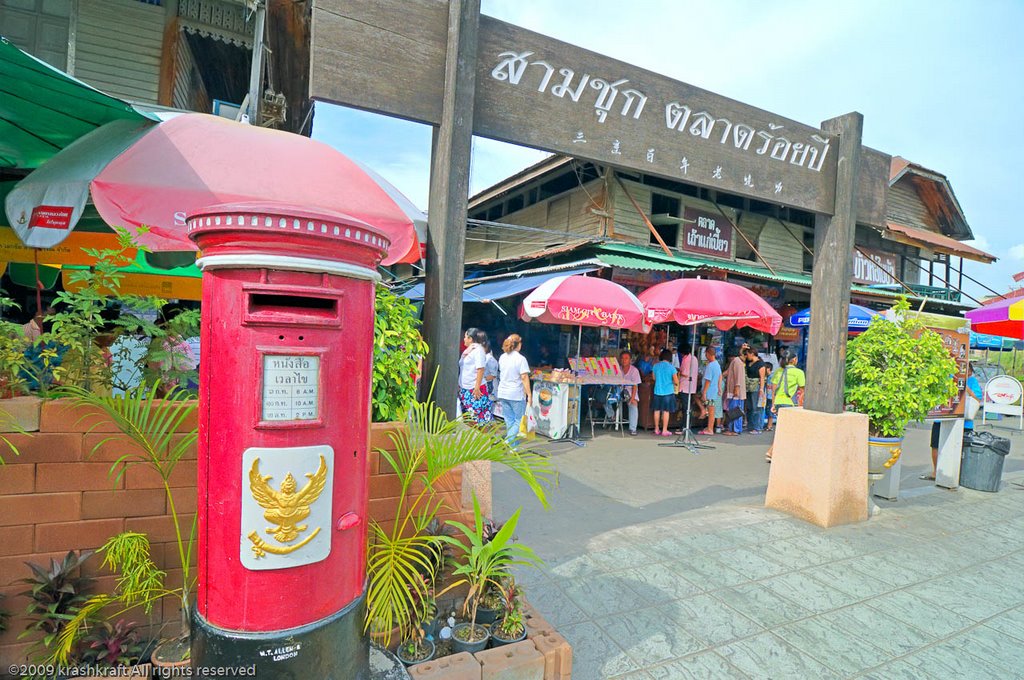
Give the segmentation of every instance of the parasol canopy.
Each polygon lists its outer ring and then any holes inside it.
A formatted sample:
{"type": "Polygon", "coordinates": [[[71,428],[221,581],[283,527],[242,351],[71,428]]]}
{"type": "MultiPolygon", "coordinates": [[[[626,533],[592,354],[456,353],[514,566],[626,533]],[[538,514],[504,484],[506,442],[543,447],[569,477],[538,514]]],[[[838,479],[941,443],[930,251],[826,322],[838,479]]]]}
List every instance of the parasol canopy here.
{"type": "Polygon", "coordinates": [[[638,298],[625,288],[609,280],[581,275],[568,275],[551,278],[540,285],[524,299],[519,317],[526,321],[533,319],[550,324],[569,324],[592,327],[606,327],[616,329],[644,330],[644,308],[638,298]]]}
{"type": "Polygon", "coordinates": [[[741,286],[723,281],[697,278],[693,279],[677,279],[658,284],[642,292],[638,298],[645,305],[647,321],[652,324],[675,322],[681,325],[694,325],[700,323],[714,323],[721,331],[736,327],[748,327],[774,335],[779,331],[782,321],[781,316],[764,300],[754,292],[741,286]]]}
{"type": "MultiPolygon", "coordinates": [[[[190,113],[173,116],[156,125],[120,122],[95,131],[42,165],[44,184],[19,192],[21,184],[8,196],[7,211],[14,221],[22,214],[30,215],[39,207],[46,207],[52,223],[47,228],[70,230],[69,220],[85,202],[89,192],[100,215],[110,225],[147,228],[138,234],[138,242],[156,251],[195,251],[195,246],[186,236],[185,215],[212,205],[261,201],[296,204],[347,215],[378,228],[393,244],[383,263],[419,262],[423,217],[394,187],[326,144],[296,134],[246,125],[212,115],[190,113]],[[60,194],[45,189],[49,184],[61,184],[60,194]],[[83,149],[90,162],[83,162],[83,149]]],[[[32,174],[23,181],[32,185],[32,174]]]]}
{"type": "MultiPolygon", "coordinates": [[[[862,331],[868,328],[873,318],[881,315],[881,313],[859,305],[850,304],[849,308],[848,323],[848,330],[862,331]]],[[[807,327],[810,323],[811,311],[809,307],[792,315],[789,319],[790,325],[796,327],[807,327]]]]}
{"type": "Polygon", "coordinates": [[[971,330],[977,333],[1000,336],[1017,339],[1024,339],[1024,297],[1001,299],[965,313],[966,318],[971,321],[971,330]]]}

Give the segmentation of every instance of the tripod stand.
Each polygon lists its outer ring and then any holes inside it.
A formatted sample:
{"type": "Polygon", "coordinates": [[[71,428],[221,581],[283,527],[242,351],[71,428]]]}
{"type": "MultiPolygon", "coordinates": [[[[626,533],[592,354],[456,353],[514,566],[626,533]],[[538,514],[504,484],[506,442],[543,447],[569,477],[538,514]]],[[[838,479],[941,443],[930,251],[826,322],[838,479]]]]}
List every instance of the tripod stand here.
{"type": "MultiPolygon", "coordinates": [[[[715,447],[711,445],[699,442],[693,434],[690,427],[691,423],[692,403],[693,396],[696,392],[690,394],[687,403],[685,425],[681,433],[674,441],[659,444],[659,446],[668,447],[683,447],[688,449],[693,455],[699,455],[699,450],[714,449],[715,447]]],[[[696,325],[692,326],[691,341],[691,356],[696,357],[696,325]]]]}

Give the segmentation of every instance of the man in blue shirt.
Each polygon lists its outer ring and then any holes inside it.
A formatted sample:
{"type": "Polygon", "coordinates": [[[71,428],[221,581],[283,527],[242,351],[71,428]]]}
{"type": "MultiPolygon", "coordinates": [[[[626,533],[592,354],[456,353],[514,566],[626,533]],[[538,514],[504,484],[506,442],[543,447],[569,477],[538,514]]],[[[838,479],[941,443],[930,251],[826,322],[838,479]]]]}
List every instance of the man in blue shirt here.
{"type": "Polygon", "coordinates": [[[677,406],[675,396],[678,390],[678,372],[671,362],[673,351],[666,349],[660,353],[659,362],[651,369],[655,379],[652,403],[654,414],[654,435],[671,436],[669,421],[677,406]]]}
{"type": "Polygon", "coordinates": [[[716,414],[722,414],[722,371],[721,366],[717,359],[715,347],[709,346],[706,350],[707,365],[705,369],[702,384],[702,396],[708,411],[708,419],[707,426],[698,434],[713,435],[716,424],[716,414]]]}
{"type": "MultiPolygon", "coordinates": [[[[930,442],[933,466],[933,470],[931,474],[922,474],[919,479],[933,481],[936,477],[937,462],[941,424],[939,421],[934,421],[932,428],[930,442]]],[[[964,395],[964,400],[966,403],[968,396],[973,396],[979,403],[983,402],[983,391],[980,383],[974,375],[973,370],[966,383],[966,389],[964,395]]],[[[964,427],[965,434],[974,430],[974,420],[965,418],[964,427]]]]}

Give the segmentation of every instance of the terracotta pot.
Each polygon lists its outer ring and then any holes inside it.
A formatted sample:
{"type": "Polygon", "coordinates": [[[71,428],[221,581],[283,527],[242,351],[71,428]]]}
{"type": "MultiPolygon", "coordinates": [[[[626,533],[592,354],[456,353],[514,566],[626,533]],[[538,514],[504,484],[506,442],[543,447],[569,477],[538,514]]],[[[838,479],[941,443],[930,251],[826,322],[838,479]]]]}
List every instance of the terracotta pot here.
{"type": "Polygon", "coordinates": [[[171,640],[163,640],[154,650],[150,661],[160,678],[173,677],[189,677],[191,661],[190,656],[190,642],[188,638],[179,638],[171,640]]]}

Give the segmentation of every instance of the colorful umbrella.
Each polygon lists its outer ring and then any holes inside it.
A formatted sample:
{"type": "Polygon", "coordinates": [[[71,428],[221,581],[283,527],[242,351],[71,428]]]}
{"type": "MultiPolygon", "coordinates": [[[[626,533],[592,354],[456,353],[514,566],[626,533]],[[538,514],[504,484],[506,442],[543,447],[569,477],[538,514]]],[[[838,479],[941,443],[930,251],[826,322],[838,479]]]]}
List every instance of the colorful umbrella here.
{"type": "MultiPolygon", "coordinates": [[[[864,331],[868,327],[875,316],[879,316],[881,313],[859,305],[850,304],[848,320],[848,330],[864,331]]],[[[789,325],[796,327],[807,327],[810,323],[810,308],[807,308],[792,315],[789,319],[789,325]]]]}
{"type": "Polygon", "coordinates": [[[966,318],[971,321],[971,329],[978,333],[993,335],[1018,339],[1024,339],[1024,298],[1009,298],[996,301],[965,313],[966,318]]]}
{"type": "Polygon", "coordinates": [[[78,150],[67,159],[60,152],[44,165],[47,183],[63,183],[60,193],[27,190],[7,198],[7,211],[14,224],[22,216],[37,214],[45,229],[70,229],[75,210],[90,190],[96,209],[108,224],[147,228],[137,239],[154,250],[195,251],[185,232],[185,214],[213,205],[255,201],[272,201],[309,206],[357,218],[383,231],[393,245],[383,264],[420,261],[420,247],[416,227],[425,225],[422,214],[406,199],[396,201],[397,191],[331,147],[299,135],[242,124],[211,115],[188,113],[174,116],[140,131],[138,126],[119,123],[96,131],[78,141],[78,147],[87,147],[92,164],[103,168],[90,177],[78,150]]]}
{"type": "Polygon", "coordinates": [[[762,298],[747,288],[724,281],[698,278],[694,279],[678,279],[658,284],[640,293],[639,300],[645,305],[648,323],[655,324],[673,321],[682,325],[693,325],[701,323],[714,323],[721,331],[736,327],[749,327],[774,335],[779,331],[782,321],[781,316],[762,298]]]}
{"type": "Polygon", "coordinates": [[[644,308],[638,298],[625,288],[609,280],[578,275],[552,277],[540,285],[524,299],[520,315],[525,322],[532,319],[551,324],[569,324],[592,327],[625,328],[643,331],[644,319],[644,308]]]}

